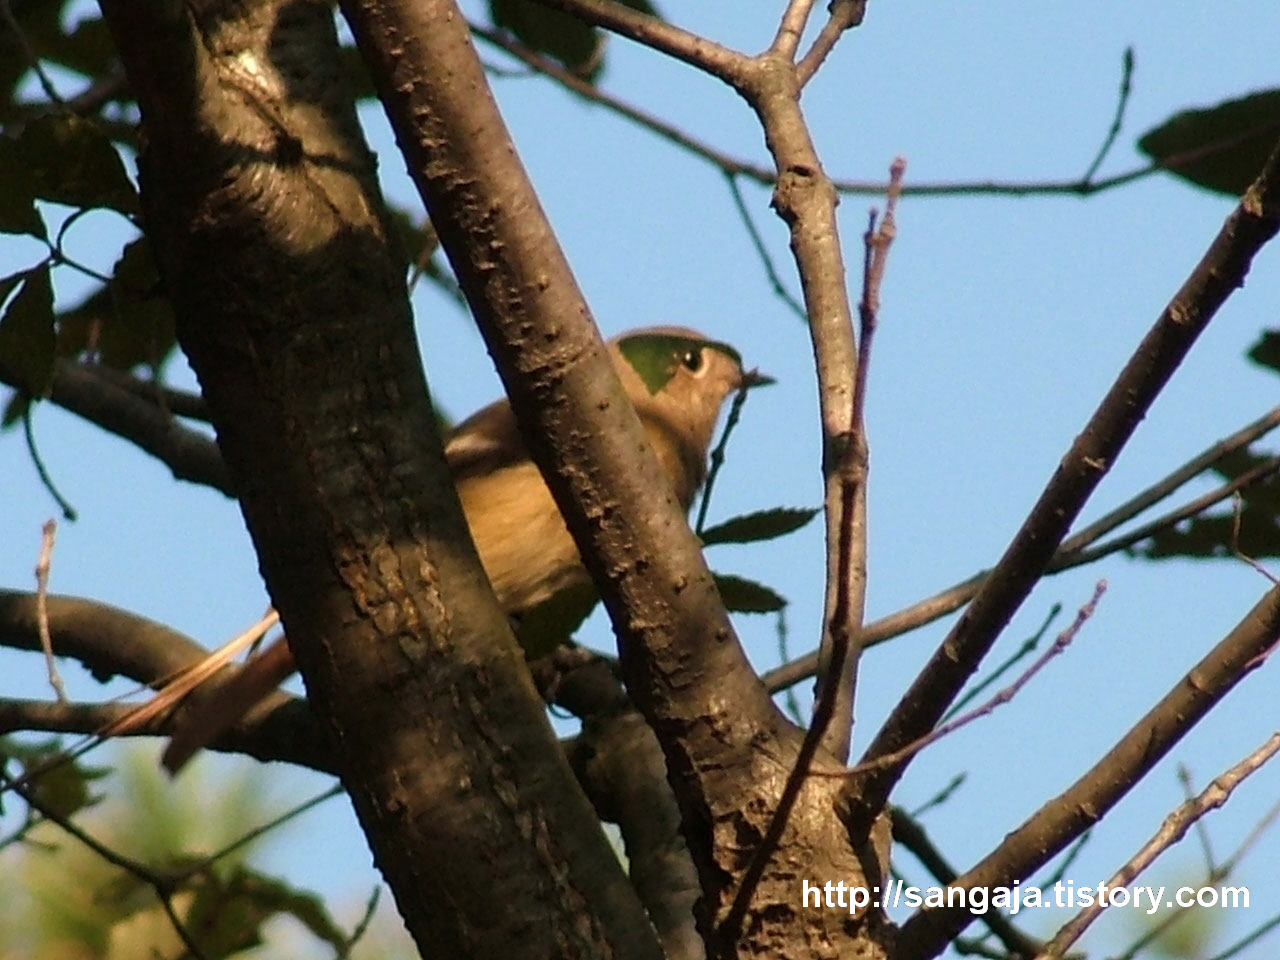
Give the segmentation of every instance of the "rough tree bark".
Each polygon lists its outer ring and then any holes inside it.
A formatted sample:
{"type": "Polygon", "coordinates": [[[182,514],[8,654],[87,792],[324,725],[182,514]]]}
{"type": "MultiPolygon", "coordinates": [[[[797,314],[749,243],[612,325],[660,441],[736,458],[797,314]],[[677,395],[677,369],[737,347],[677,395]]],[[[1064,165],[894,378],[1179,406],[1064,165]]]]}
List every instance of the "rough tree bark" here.
{"type": "Polygon", "coordinates": [[[184,4],[160,0],[106,0],[102,6],[142,111],[146,148],[139,161],[148,232],[180,321],[179,338],[201,382],[270,594],[279,610],[359,817],[418,947],[428,956],[657,957],[657,939],[569,770],[471,545],[444,464],[411,327],[403,258],[393,242],[373,171],[339,67],[331,9],[314,3],[184,4]]]}

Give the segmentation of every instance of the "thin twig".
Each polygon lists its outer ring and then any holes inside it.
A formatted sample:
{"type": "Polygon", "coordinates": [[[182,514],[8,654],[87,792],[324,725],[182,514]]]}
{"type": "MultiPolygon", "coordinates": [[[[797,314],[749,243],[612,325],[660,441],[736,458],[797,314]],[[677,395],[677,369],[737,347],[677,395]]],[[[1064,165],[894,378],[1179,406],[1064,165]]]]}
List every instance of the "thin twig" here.
{"type": "Polygon", "coordinates": [[[1038,630],[1029,637],[1007,658],[992,671],[990,675],[984,678],[959,698],[949,711],[942,718],[945,723],[958,714],[974,700],[988,687],[994,683],[1017,663],[1036,650],[1039,644],[1062,609],[1061,603],[1054,603],[1038,630]]]}
{"type": "Polygon", "coordinates": [[[173,882],[179,883],[205,872],[215,863],[322,803],[342,793],[344,789],[341,783],[337,783],[284,812],[267,822],[249,831],[215,852],[204,857],[194,864],[172,875],[173,882]]]}
{"type": "MultiPolygon", "coordinates": [[[[1245,480],[1256,482],[1268,474],[1266,468],[1280,468],[1280,462],[1269,461],[1233,481],[1126,535],[1089,550],[1083,549],[1106,533],[1168,496],[1228,453],[1245,447],[1280,424],[1280,406],[1236,433],[1219,441],[1150,487],[1064,541],[1045,570],[1049,575],[1080,566],[1127,547],[1224,499],[1245,480]]],[[[865,626],[863,640],[865,647],[874,646],[931,622],[960,608],[974,596],[991,570],[985,569],[927,598],[865,626]]],[[[818,655],[813,653],[766,672],[762,679],[768,689],[775,692],[813,675],[818,663],[818,655]]]]}
{"type": "MultiPolygon", "coordinates": [[[[1204,885],[1211,886],[1219,884],[1227,880],[1241,861],[1280,814],[1280,800],[1267,811],[1254,826],[1229,857],[1219,865],[1215,866],[1210,862],[1210,868],[1206,874],[1204,885]]],[[[1190,914],[1196,907],[1179,905],[1176,910],[1165,912],[1159,921],[1141,934],[1121,953],[1111,960],[1134,960],[1153,942],[1184,917],[1190,914]]],[[[1231,955],[1229,950],[1219,956],[1231,955]]]]}
{"type": "MultiPolygon", "coordinates": [[[[1280,749],[1280,732],[1275,732],[1255,751],[1219,776],[1197,796],[1185,802],[1165,818],[1159,829],[1137,853],[1115,873],[1106,886],[1110,888],[1126,887],[1167,849],[1181,840],[1191,826],[1210,811],[1224,805],[1239,784],[1261,767],[1280,749]]],[[[1042,953],[1040,958],[1060,958],[1106,908],[1105,897],[1100,896],[1094,904],[1082,910],[1058,931],[1042,953]]]]}
{"type": "Polygon", "coordinates": [[[704,530],[714,484],[719,472],[725,461],[725,454],[730,436],[738,421],[749,390],[753,384],[744,383],[735,394],[730,406],[720,438],[710,454],[708,474],[704,485],[694,532],[700,536],[704,530]]]}
{"type": "MultiPolygon", "coordinates": [[[[1167,693],[1122,735],[1111,748],[1059,795],[1052,797],[951,885],[963,889],[1004,885],[1029,876],[1088,829],[1107,815],[1175,745],[1260,664],[1280,633],[1280,587],[1271,588],[1220,641],[1171,686],[1167,693]]],[[[902,925],[898,943],[905,957],[935,957],[973,918],[963,907],[925,905],[902,925]]]]}
{"type": "MultiPolygon", "coordinates": [[[[939,726],[894,752],[862,762],[837,774],[843,777],[867,773],[893,766],[913,756],[933,743],[989,713],[1013,699],[1049,661],[1064,651],[1087,621],[1092,617],[1107,585],[1105,580],[1100,580],[1095,586],[1091,599],[1080,608],[1073,623],[1058,635],[1053,644],[1022,673],[1013,683],[997,692],[992,698],[973,710],[939,726]]],[[[826,771],[814,770],[818,775],[831,775],[826,771]]]]}
{"type": "Polygon", "coordinates": [[[967,773],[963,772],[957,774],[932,797],[919,806],[909,812],[911,816],[918,819],[928,811],[947,802],[954,793],[963,785],[967,778],[967,773]]]}
{"type": "Polygon", "coordinates": [[[1212,956],[1207,960],[1230,960],[1255,943],[1273,930],[1280,926],[1280,914],[1269,919],[1247,935],[1221,952],[1212,956]]]}
{"type": "Polygon", "coordinates": [[[1122,74],[1116,110],[1112,123],[1096,156],[1082,177],[1082,182],[1090,182],[1112,148],[1121,130],[1126,109],[1131,95],[1134,66],[1134,48],[1130,46],[1125,49],[1122,59],[1122,74]]]}
{"type": "MultiPolygon", "coordinates": [[[[1243,282],[1255,256],[1280,230],[1280,139],[1261,171],[1224,223],[1192,272],[1164,307],[1068,449],[1033,506],[962,617],[943,640],[879,730],[865,754],[867,760],[892,753],[931,730],[1039,580],[1078,514],[1121,454],[1146,413],[1223,304],[1243,282]]],[[[847,782],[846,798],[855,805],[852,822],[869,825],[908,766],[904,762],[847,782]]]]}
{"type": "Polygon", "coordinates": [[[0,16],[13,35],[28,66],[33,72],[45,94],[51,102],[61,105],[63,101],[45,70],[39,56],[31,44],[25,32],[12,11],[9,0],[0,0],[0,16]]]}
{"type": "Polygon", "coordinates": [[[861,644],[859,637],[865,600],[866,562],[865,524],[859,523],[860,505],[865,504],[866,446],[862,418],[869,361],[870,339],[875,327],[885,259],[894,234],[893,215],[904,165],[899,157],[891,166],[891,185],[886,204],[886,228],[876,231],[873,222],[866,239],[861,349],[856,351],[857,360],[848,413],[849,435],[843,440],[853,454],[854,471],[837,471],[839,501],[834,578],[827,591],[834,589],[834,600],[822,643],[826,666],[821,672],[812,718],[767,827],[739,883],[721,926],[723,935],[736,937],[752,896],[777,845],[819,750],[824,747],[841,761],[847,758],[852,721],[853,687],[861,644]]]}
{"type": "Polygon", "coordinates": [[[1051,573],[1092,562],[1102,557],[1133,546],[1163,530],[1173,527],[1185,520],[1203,513],[1210,507],[1236,495],[1241,491],[1276,474],[1280,469],[1280,454],[1266,460],[1230,481],[1188,502],[1184,505],[1130,531],[1088,549],[1056,555],[1047,572],[1051,573]]]}
{"type": "Polygon", "coordinates": [[[1228,877],[1239,863],[1280,815],[1280,801],[1276,802],[1250,831],[1233,853],[1221,865],[1218,871],[1210,879],[1212,883],[1228,877]]]}
{"type": "Polygon", "coordinates": [[[850,441],[858,467],[853,476],[841,477],[841,519],[836,585],[837,597],[823,644],[826,662],[819,675],[811,733],[822,747],[842,762],[847,761],[851,740],[856,676],[864,645],[862,640],[866,582],[866,522],[858,523],[865,504],[869,460],[865,421],[865,410],[873,341],[879,318],[880,294],[890,248],[896,233],[896,209],[906,162],[899,156],[890,164],[890,185],[887,193],[884,216],[877,226],[876,210],[870,210],[864,240],[862,295],[858,305],[859,331],[849,413],[850,441]]]}
{"type": "Polygon", "coordinates": [[[78,515],[76,510],[57,488],[40,454],[35,440],[32,420],[34,401],[28,398],[22,412],[22,419],[25,444],[41,483],[57,504],[65,519],[70,522],[75,522],[78,515]]]}
{"type": "Polygon", "coordinates": [[[631,9],[615,0],[534,0],[541,5],[567,13],[585,22],[612,32],[657,51],[736,86],[749,61],[747,56],[668,22],[631,9]]]}
{"type": "MultiPolygon", "coordinates": [[[[894,840],[913,854],[939,884],[950,884],[958,874],[934,843],[921,823],[912,816],[894,806],[891,810],[892,835],[894,840]]],[[[1003,913],[993,909],[983,914],[982,920],[1013,956],[1027,958],[1034,956],[1042,947],[1042,942],[1018,930],[1003,913]]]]}
{"type": "Polygon", "coordinates": [[[82,829],[56,809],[43,801],[37,793],[0,771],[0,783],[8,790],[12,790],[31,808],[87,847],[106,862],[121,869],[151,887],[180,939],[196,960],[207,960],[206,955],[195,941],[172,905],[172,898],[178,887],[173,877],[155,871],[143,863],[110,848],[82,829]]]}
{"type": "Polygon", "coordinates": [[[375,915],[380,898],[381,887],[375,886],[366,904],[365,911],[341,949],[336,956],[334,960],[346,960],[354,948],[367,932],[375,915]]]}
{"type": "Polygon", "coordinates": [[[865,13],[866,0],[834,0],[829,6],[829,16],[810,48],[796,67],[797,85],[802,88],[811,80],[845,31],[861,24],[865,13]]]}
{"type": "Polygon", "coordinates": [[[1060,553],[1075,551],[1089,545],[1157,503],[1166,498],[1229,454],[1244,449],[1280,425],[1280,406],[1277,406],[1236,432],[1215,442],[1166,476],[1126,501],[1094,522],[1084,527],[1064,540],[1060,548],[1060,553]]]}
{"type": "MultiPolygon", "coordinates": [[[[1205,860],[1207,874],[1211,876],[1217,871],[1215,858],[1206,825],[1203,820],[1197,820],[1193,826],[1205,860]]],[[[1195,795],[1194,787],[1190,770],[1184,763],[1179,762],[1176,767],[1176,775],[1184,795],[1184,801],[1192,801],[1195,795]]]]}
{"type": "MultiPolygon", "coordinates": [[[[779,608],[776,614],[776,630],[777,642],[780,660],[784,662],[790,658],[789,651],[789,632],[784,607],[779,608]]],[[[794,687],[789,687],[783,694],[784,708],[793,721],[800,727],[806,726],[794,687]]]]}
{"type": "Polygon", "coordinates": [[[57,523],[51,518],[43,523],[41,548],[35,570],[36,586],[37,620],[40,639],[45,659],[49,684],[53,689],[58,702],[64,704],[68,702],[65,686],[57,668],[49,625],[48,602],[48,585],[57,523]]]}
{"type": "Polygon", "coordinates": [[[780,22],[779,27],[771,46],[772,50],[789,60],[793,60],[812,11],[814,0],[790,0],[780,22]]]}
{"type": "Polygon", "coordinates": [[[807,315],[802,304],[786,288],[745,203],[736,175],[732,173],[725,173],[726,180],[737,211],[766,273],[767,277],[774,292],[792,311],[802,322],[807,320],[807,315]]]}
{"type": "Polygon", "coordinates": [[[1230,545],[1231,552],[1235,557],[1248,565],[1273,584],[1278,584],[1280,581],[1255,559],[1243,553],[1240,548],[1239,541],[1241,529],[1243,505],[1243,498],[1238,488],[1232,494],[1233,506],[1230,545]]]}

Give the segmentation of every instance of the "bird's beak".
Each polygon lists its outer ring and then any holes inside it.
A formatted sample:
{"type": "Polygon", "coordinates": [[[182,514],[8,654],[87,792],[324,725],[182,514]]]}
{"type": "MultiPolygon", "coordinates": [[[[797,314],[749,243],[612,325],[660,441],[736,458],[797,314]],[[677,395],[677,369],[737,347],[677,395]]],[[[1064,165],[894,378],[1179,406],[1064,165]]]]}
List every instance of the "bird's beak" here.
{"type": "Polygon", "coordinates": [[[743,373],[739,386],[739,389],[745,390],[757,387],[770,385],[776,383],[775,379],[754,369],[743,373]]]}

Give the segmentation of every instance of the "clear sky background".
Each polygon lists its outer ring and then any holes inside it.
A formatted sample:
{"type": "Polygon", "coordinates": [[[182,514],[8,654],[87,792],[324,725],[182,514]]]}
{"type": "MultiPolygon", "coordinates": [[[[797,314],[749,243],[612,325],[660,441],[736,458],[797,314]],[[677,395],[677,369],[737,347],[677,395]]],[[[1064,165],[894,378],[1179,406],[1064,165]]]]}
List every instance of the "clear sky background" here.
{"type": "MultiPolygon", "coordinates": [[[[1160,175],[1095,197],[904,199],[884,287],[867,414],[871,452],[869,617],[874,620],[995,561],[1117,371],[1205,249],[1232,203],[1160,175]]],[[[871,3],[865,25],[844,38],[803,101],[825,166],[833,176],[879,180],[896,154],[908,158],[907,182],[1070,179],[1085,171],[1112,120],[1125,46],[1133,45],[1137,63],[1126,125],[1100,176],[1140,166],[1136,137],[1178,111],[1278,85],[1273,0],[1192,6],[1087,1],[1041,5],[992,0],[959,6],[871,3]]],[[[685,323],[733,344],[780,383],[751,397],[712,505],[712,519],[776,505],[820,504],[819,431],[807,333],[771,290],[718,170],[599,107],[583,104],[544,79],[500,77],[493,83],[520,152],[605,334],[654,323],[685,323]]],[[[896,798],[906,808],[922,804],[962,770],[969,779],[925,824],[953,864],[964,869],[1090,765],[1249,609],[1270,584],[1238,561],[1146,563],[1118,557],[1046,581],[1025,604],[993,656],[1011,652],[1058,601],[1070,615],[1105,576],[1111,589],[1076,643],[1011,704],[931,749],[913,765],[896,798]]],[[[46,405],[35,420],[48,469],[81,516],[59,530],[51,589],[105,600],[171,625],[213,646],[255,619],[267,602],[237,508],[219,494],[176,483],[150,458],[46,405]]],[[[1280,326],[1280,248],[1271,247],[1201,340],[1098,492],[1084,519],[1094,518],[1276,403],[1278,380],[1243,357],[1263,328],[1280,326]]],[[[1174,764],[1186,763],[1199,789],[1276,729],[1274,664],[1249,677],[1098,829],[1065,878],[1080,887],[1108,879],[1183,798],[1174,764]]],[[[766,163],[760,130],[747,108],[726,86],[615,38],[601,86],[729,154],[766,163]]],[[[273,841],[269,866],[348,904],[352,916],[376,879],[365,844],[343,800],[334,800],[273,841]]],[[[427,374],[439,404],[458,417],[493,398],[500,388],[478,335],[450,302],[422,285],[414,297],[427,374]]],[[[819,523],[780,544],[711,552],[713,567],[762,579],[787,596],[792,651],[811,649],[819,633],[823,564],[819,523]]],[[[56,514],[15,431],[0,438],[0,585],[29,588],[44,518],[56,514]]],[[[863,660],[856,739],[863,745],[946,630],[949,619],[876,649],[863,660]]],[[[1231,879],[1250,886],[1252,906],[1215,916],[1219,948],[1280,911],[1280,834],[1269,833],[1231,879]]],[[[761,50],[772,36],[778,5],[708,2],[663,10],[679,23],[740,49],[761,50]]],[[[1280,766],[1250,779],[1206,825],[1221,861],[1280,796],[1280,766]]],[[[393,200],[416,209],[414,195],[376,105],[363,110],[393,200]]],[[[747,202],[789,287],[796,289],[783,224],[768,210],[769,191],[744,184],[747,202]]],[[[72,234],[71,254],[108,270],[123,236],[107,215],[72,234]]],[[[47,695],[40,660],[0,652],[0,695],[47,695]]],[[[1199,885],[1205,866],[1198,844],[1190,838],[1152,868],[1152,882],[1199,885]]],[[[777,664],[776,626],[771,618],[741,617],[737,625],[754,663],[763,669],[777,664]]],[[[1127,943],[1140,924],[1132,911],[1115,910],[1083,942],[1097,951],[1127,943]]],[[[845,197],[840,210],[848,263],[857,265],[869,198],[845,197]]],[[[326,784],[322,778],[273,767],[271,792],[300,799],[326,784]]],[[[38,248],[0,239],[0,276],[31,264],[38,248]]],[[[1046,934],[1067,914],[1049,911],[1024,919],[1031,933],[1046,934]]],[[[607,623],[594,619],[583,641],[609,647],[607,623]]],[[[100,696],[92,679],[71,674],[72,696],[100,696]]],[[[83,287],[68,275],[57,292],[71,303],[83,287]]],[[[921,883],[926,873],[904,852],[897,863],[921,883]]],[[[180,385],[193,383],[178,359],[169,372],[180,385]]],[[[1275,938],[1243,956],[1272,956],[1275,938]]],[[[487,63],[507,62],[481,45],[487,63]]]]}

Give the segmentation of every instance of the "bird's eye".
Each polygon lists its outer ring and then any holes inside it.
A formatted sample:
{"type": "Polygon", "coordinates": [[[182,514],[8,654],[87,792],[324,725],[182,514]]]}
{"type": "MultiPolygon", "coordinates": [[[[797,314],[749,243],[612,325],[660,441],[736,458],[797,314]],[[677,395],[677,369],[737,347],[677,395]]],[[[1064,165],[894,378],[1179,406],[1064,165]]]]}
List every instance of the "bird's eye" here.
{"type": "Polygon", "coordinates": [[[690,371],[696,373],[702,369],[704,361],[703,354],[700,349],[691,349],[682,354],[680,359],[682,364],[690,371]]]}

